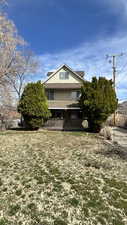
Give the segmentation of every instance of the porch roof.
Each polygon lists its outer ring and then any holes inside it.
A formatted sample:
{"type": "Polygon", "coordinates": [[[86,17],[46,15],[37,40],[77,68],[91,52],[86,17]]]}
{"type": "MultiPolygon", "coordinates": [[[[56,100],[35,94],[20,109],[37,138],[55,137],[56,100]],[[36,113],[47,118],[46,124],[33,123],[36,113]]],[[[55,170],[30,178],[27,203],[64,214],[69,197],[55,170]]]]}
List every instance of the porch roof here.
{"type": "Polygon", "coordinates": [[[82,83],[45,83],[44,85],[46,89],[80,89],[82,85],[82,83]]]}

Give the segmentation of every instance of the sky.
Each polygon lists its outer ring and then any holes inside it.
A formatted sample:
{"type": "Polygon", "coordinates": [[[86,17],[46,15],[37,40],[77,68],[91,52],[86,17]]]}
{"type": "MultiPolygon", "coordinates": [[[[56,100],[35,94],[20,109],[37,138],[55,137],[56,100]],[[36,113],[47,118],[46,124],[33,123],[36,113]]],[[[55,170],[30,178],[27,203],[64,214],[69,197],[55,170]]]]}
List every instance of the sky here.
{"type": "Polygon", "coordinates": [[[104,76],[111,80],[112,76],[112,68],[111,57],[107,58],[106,55],[110,55],[117,54],[116,61],[117,68],[116,89],[119,100],[127,99],[127,0],[35,0],[10,0],[6,10],[10,19],[12,19],[16,25],[19,33],[28,43],[30,48],[34,53],[39,62],[40,68],[39,68],[34,80],[45,80],[47,71],[53,71],[63,64],[66,64],[74,70],[81,70],[85,71],[85,79],[90,81],[93,76],[104,76]]]}

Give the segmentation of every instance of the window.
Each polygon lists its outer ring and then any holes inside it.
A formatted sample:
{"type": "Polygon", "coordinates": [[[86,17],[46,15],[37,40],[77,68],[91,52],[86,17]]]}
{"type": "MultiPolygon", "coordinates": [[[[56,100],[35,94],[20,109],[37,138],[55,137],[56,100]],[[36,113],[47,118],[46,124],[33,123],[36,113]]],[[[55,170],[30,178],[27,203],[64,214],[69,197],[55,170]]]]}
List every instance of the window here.
{"type": "Polygon", "coordinates": [[[48,97],[47,95],[48,99],[49,100],[54,100],[54,90],[48,90],[48,97]]]}
{"type": "Polygon", "coordinates": [[[69,79],[69,72],[60,72],[59,74],[59,78],[63,80],[68,79],[69,79]]]}
{"type": "Polygon", "coordinates": [[[77,99],[81,98],[80,97],[80,93],[81,95],[80,91],[77,91],[77,99]]]}
{"type": "Polygon", "coordinates": [[[80,91],[72,91],[71,96],[72,99],[74,100],[78,100],[80,96],[80,91]]]}

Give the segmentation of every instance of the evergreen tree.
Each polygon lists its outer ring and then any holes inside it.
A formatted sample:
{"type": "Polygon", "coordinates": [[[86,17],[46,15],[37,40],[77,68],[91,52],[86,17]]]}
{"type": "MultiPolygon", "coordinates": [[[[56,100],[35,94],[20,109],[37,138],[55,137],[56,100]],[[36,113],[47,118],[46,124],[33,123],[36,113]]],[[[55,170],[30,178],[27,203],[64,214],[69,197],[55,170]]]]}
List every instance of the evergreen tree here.
{"type": "Polygon", "coordinates": [[[45,95],[45,91],[43,86],[40,81],[36,83],[28,83],[24,90],[18,105],[18,113],[19,111],[22,115],[23,116],[26,127],[30,129],[37,129],[42,126],[43,122],[47,119],[48,119],[50,115],[50,111],[48,110],[47,99],[45,95]]]}
{"type": "Polygon", "coordinates": [[[84,116],[87,118],[89,127],[91,131],[98,132],[99,132],[103,124],[112,113],[114,113],[117,108],[117,101],[116,94],[113,88],[113,85],[112,80],[107,80],[106,78],[100,77],[98,80],[96,77],[92,77],[92,82],[84,82],[83,87],[82,85],[81,92],[80,105],[83,110],[84,116]]]}

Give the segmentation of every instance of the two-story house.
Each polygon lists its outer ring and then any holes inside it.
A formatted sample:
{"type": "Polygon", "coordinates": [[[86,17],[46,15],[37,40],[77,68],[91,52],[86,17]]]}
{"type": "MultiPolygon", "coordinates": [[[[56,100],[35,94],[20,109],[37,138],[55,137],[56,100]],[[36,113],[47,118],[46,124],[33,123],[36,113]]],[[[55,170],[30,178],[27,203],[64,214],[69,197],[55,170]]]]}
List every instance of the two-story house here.
{"type": "Polygon", "coordinates": [[[82,129],[82,112],[79,106],[78,101],[78,100],[80,96],[80,89],[83,83],[84,79],[84,72],[82,71],[74,71],[68,66],[64,64],[55,71],[53,72],[48,72],[47,77],[48,75],[47,80],[43,82],[48,100],[48,105],[52,115],[52,118],[49,119],[45,125],[46,126],[51,129],[60,129],[67,130],[82,129]]]}

